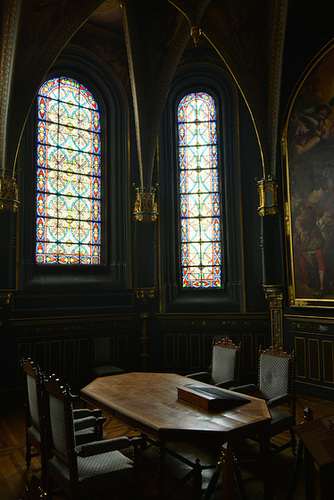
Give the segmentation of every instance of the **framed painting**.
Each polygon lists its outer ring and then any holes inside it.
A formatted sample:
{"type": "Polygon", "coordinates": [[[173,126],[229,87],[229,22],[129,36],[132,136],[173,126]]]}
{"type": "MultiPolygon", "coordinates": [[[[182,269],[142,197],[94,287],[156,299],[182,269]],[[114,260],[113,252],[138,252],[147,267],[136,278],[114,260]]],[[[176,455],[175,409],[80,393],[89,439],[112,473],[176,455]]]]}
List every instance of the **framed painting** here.
{"type": "Polygon", "coordinates": [[[283,136],[286,180],[285,205],[286,238],[289,258],[289,302],[291,306],[333,307],[334,303],[334,111],[334,47],[315,63],[301,84],[291,106],[283,136]]]}

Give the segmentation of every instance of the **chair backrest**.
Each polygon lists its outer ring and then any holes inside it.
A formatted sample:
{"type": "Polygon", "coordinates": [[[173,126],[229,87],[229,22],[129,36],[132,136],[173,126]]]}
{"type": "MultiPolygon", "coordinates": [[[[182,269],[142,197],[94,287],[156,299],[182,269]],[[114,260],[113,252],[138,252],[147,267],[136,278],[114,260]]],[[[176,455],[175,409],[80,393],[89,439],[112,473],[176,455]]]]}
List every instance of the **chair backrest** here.
{"type": "Polygon", "coordinates": [[[213,384],[221,383],[227,381],[233,381],[230,385],[238,384],[240,376],[241,346],[241,344],[236,345],[232,340],[227,337],[213,342],[212,347],[211,378],[213,384]]]}
{"type": "Polygon", "coordinates": [[[25,359],[21,358],[20,362],[23,378],[24,395],[26,411],[26,425],[29,426],[31,425],[41,434],[41,421],[43,408],[42,407],[42,381],[43,375],[38,366],[29,358],[25,359]]]}
{"type": "Polygon", "coordinates": [[[261,397],[267,400],[282,396],[287,395],[293,398],[294,394],[295,366],[295,353],[289,354],[283,350],[283,348],[276,346],[272,346],[268,349],[264,350],[261,347],[259,351],[258,370],[258,386],[261,397]]]}
{"type": "Polygon", "coordinates": [[[54,374],[44,380],[43,385],[45,396],[45,417],[47,440],[47,453],[49,458],[55,457],[63,463],[68,468],[71,481],[76,481],[78,477],[77,461],[75,449],[75,440],[73,410],[73,397],[68,386],[63,386],[60,381],[54,374]]]}

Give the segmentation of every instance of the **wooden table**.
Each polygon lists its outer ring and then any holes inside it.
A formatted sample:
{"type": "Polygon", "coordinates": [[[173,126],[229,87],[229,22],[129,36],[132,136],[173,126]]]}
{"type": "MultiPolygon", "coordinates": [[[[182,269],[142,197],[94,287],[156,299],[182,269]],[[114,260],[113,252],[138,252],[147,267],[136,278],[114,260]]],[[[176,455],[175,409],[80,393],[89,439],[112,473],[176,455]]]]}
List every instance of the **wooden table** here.
{"type": "MultiPolygon", "coordinates": [[[[234,465],[233,444],[237,442],[256,435],[264,436],[270,425],[270,415],[265,401],[251,396],[239,395],[248,399],[247,403],[225,411],[210,411],[178,399],[178,387],[182,388],[190,384],[207,388],[213,387],[176,374],[163,373],[131,372],[123,374],[103,377],[96,379],[81,390],[81,398],[95,407],[100,407],[103,411],[127,426],[148,436],[158,443],[160,452],[159,469],[159,498],[163,498],[164,493],[163,474],[163,465],[166,442],[193,443],[221,443],[224,448],[224,463],[222,471],[222,477],[223,499],[234,499],[234,465]]],[[[264,498],[270,498],[270,490],[264,485],[264,498]]],[[[264,437],[265,448],[268,443],[264,437]]],[[[232,392],[220,389],[228,394],[232,392]]]]}
{"type": "Polygon", "coordinates": [[[333,491],[334,487],[334,415],[329,416],[307,422],[295,427],[295,431],[305,447],[304,455],[305,463],[305,500],[316,500],[315,476],[314,463],[318,465],[319,469],[320,491],[320,496],[321,500],[333,499],[334,495],[333,491]]]}

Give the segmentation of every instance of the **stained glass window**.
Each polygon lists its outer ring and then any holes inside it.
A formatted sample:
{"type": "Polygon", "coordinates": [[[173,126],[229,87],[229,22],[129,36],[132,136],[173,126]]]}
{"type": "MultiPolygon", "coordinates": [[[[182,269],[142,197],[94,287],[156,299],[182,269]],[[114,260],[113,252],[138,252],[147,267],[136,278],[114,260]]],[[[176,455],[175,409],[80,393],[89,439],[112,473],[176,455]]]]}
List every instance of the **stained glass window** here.
{"type": "Polygon", "coordinates": [[[219,186],[216,119],[216,107],[214,99],[208,94],[201,91],[184,96],[178,107],[179,171],[179,191],[181,226],[181,271],[182,287],[187,288],[217,288],[222,286],[221,217],[219,186]]]}
{"type": "Polygon", "coordinates": [[[45,82],[40,89],[38,95],[37,146],[36,241],[36,262],[40,264],[99,264],[101,251],[101,137],[100,112],[96,101],[90,91],[77,81],[66,77],[58,77],[45,82]]]}

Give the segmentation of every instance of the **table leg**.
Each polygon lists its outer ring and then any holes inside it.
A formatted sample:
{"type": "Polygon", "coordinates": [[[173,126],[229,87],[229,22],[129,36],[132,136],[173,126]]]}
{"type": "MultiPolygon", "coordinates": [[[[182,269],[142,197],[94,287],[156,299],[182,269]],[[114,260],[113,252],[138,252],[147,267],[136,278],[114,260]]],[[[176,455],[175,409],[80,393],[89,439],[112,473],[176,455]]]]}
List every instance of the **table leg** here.
{"type": "Polygon", "coordinates": [[[270,463],[270,458],[269,437],[264,435],[259,436],[260,454],[261,468],[263,476],[263,489],[264,487],[263,496],[264,500],[272,500],[273,496],[270,463]]]}
{"type": "Polygon", "coordinates": [[[200,461],[197,457],[193,468],[193,481],[194,495],[194,499],[196,498],[200,499],[202,495],[201,486],[202,488],[202,469],[200,463],[200,461]]]}
{"type": "Polygon", "coordinates": [[[332,499],[333,497],[333,484],[334,464],[332,463],[326,466],[322,467],[319,468],[320,491],[320,496],[321,500],[325,500],[332,499]]]}
{"type": "Polygon", "coordinates": [[[165,468],[164,464],[165,458],[165,444],[160,442],[158,446],[159,446],[159,450],[158,471],[158,496],[159,500],[164,498],[164,476],[165,468]]]}
{"type": "Polygon", "coordinates": [[[305,446],[304,455],[304,460],[305,482],[305,500],[315,500],[315,467],[313,458],[305,446]]]}
{"type": "Polygon", "coordinates": [[[235,496],[234,477],[234,457],[233,448],[230,443],[226,443],[222,445],[222,496],[223,500],[234,500],[235,496]]]}

